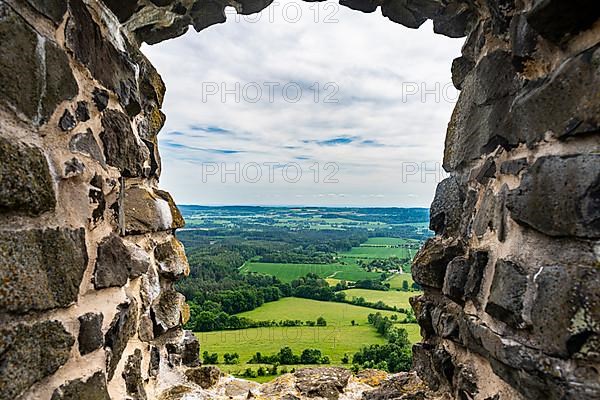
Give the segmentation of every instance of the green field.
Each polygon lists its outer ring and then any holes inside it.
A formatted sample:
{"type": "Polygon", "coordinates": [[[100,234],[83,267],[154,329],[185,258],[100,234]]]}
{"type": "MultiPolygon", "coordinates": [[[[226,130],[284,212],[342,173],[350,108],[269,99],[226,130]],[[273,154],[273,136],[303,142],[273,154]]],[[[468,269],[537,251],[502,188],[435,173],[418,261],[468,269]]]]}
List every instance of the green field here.
{"type": "Polygon", "coordinates": [[[411,244],[418,245],[419,241],[411,239],[406,239],[390,237],[371,237],[364,243],[360,246],[394,246],[406,244],[411,244]]]}
{"type": "Polygon", "coordinates": [[[394,275],[385,282],[389,283],[391,289],[401,289],[403,284],[403,281],[408,281],[409,286],[413,284],[412,274],[405,273],[403,274],[396,274],[394,275]]]}
{"type": "MultiPolygon", "coordinates": [[[[284,298],[274,302],[266,303],[260,307],[251,311],[244,312],[236,315],[259,321],[272,320],[284,320],[288,319],[305,321],[309,320],[313,321],[322,316],[327,322],[328,326],[336,327],[351,326],[352,320],[362,325],[366,325],[368,314],[377,312],[377,310],[344,303],[328,302],[298,298],[284,298]]],[[[405,315],[389,311],[381,311],[382,314],[387,315],[398,314],[400,320],[405,315]]]]}
{"type": "Polygon", "coordinates": [[[388,258],[392,257],[405,258],[412,258],[417,251],[399,247],[393,247],[375,246],[371,247],[363,246],[358,247],[354,247],[349,251],[339,253],[339,256],[343,257],[362,258],[388,258]]]}
{"type": "Polygon", "coordinates": [[[341,264],[342,263],[320,264],[298,264],[268,263],[256,262],[252,261],[245,264],[240,270],[242,273],[247,272],[253,272],[271,275],[275,276],[283,282],[289,283],[295,279],[305,276],[309,273],[313,273],[322,278],[327,278],[329,277],[337,279],[354,281],[362,279],[377,278],[379,274],[367,271],[361,268],[355,263],[341,264]]]}
{"type": "Polygon", "coordinates": [[[408,298],[418,296],[421,292],[406,292],[391,290],[393,291],[382,291],[363,289],[349,289],[343,291],[346,295],[347,299],[362,297],[368,302],[375,303],[380,300],[387,305],[407,309],[411,308],[408,298]]]}

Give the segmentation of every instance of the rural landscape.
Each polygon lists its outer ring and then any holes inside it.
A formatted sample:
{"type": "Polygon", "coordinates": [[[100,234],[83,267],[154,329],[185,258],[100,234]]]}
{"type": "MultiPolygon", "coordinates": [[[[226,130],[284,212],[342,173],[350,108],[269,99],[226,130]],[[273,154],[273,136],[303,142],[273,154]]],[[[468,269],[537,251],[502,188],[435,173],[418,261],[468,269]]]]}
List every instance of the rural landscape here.
{"type": "Polygon", "coordinates": [[[189,276],[177,283],[178,290],[184,294],[190,308],[190,319],[186,325],[200,340],[202,361],[236,376],[261,382],[269,381],[278,375],[309,365],[337,365],[356,370],[374,368],[394,372],[409,370],[412,360],[411,345],[420,339],[419,329],[408,299],[420,294],[421,287],[412,281],[410,271],[411,261],[422,244],[431,234],[428,228],[428,209],[375,208],[257,207],[222,207],[180,206],[187,227],[178,231],[177,236],[184,243],[191,270],[189,276]]]}

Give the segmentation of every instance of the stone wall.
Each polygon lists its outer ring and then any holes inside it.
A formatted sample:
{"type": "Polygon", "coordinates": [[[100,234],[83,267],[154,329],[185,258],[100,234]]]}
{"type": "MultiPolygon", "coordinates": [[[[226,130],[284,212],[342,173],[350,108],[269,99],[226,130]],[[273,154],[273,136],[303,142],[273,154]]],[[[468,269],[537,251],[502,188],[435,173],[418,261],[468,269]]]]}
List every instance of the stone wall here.
{"type": "MultiPolygon", "coordinates": [[[[184,223],[170,195],[158,189],[160,166],[156,137],[166,118],[160,110],[165,91],[161,78],[139,49],[141,42],[154,43],[179,36],[192,25],[197,31],[225,20],[224,7],[230,4],[241,14],[255,13],[270,4],[269,0],[222,1],[218,0],[0,0],[0,335],[0,398],[50,399],[149,399],[183,379],[182,368],[197,365],[198,341],[180,329],[187,316],[184,300],[173,288],[173,282],[189,271],[183,249],[172,233],[184,223]]],[[[448,128],[444,166],[452,175],[439,185],[432,207],[431,227],[436,233],[414,260],[413,274],[426,293],[412,302],[425,340],[414,347],[415,369],[431,388],[461,399],[590,399],[600,397],[600,97],[600,12],[596,0],[341,0],[341,4],[366,13],[381,10],[383,17],[415,29],[431,18],[437,33],[466,39],[461,56],[452,63],[453,82],[462,92],[448,128]]]]}

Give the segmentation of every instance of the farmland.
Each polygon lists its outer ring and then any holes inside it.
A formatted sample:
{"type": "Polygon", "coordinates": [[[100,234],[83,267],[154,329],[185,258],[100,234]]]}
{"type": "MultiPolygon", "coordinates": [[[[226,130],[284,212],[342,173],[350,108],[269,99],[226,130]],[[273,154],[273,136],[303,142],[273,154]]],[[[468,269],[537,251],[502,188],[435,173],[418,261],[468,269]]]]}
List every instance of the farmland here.
{"type": "Polygon", "coordinates": [[[322,278],[332,278],[342,280],[350,280],[354,281],[362,279],[372,279],[377,277],[378,273],[368,272],[358,266],[354,263],[348,264],[333,263],[329,264],[297,264],[277,263],[247,262],[239,271],[245,273],[251,272],[271,275],[276,277],[283,282],[288,282],[311,273],[315,274],[322,278]]]}
{"type": "Polygon", "coordinates": [[[397,291],[393,290],[389,291],[380,291],[364,289],[349,289],[342,292],[346,294],[347,299],[362,297],[368,302],[375,303],[381,301],[389,306],[407,309],[411,307],[408,299],[418,295],[418,292],[413,292],[397,291]]]}
{"type": "MultiPolygon", "coordinates": [[[[310,320],[315,320],[319,317],[323,317],[327,322],[328,326],[350,326],[352,320],[360,324],[367,324],[367,315],[378,311],[369,308],[356,306],[350,304],[331,302],[325,302],[307,299],[293,298],[284,298],[275,302],[267,303],[260,307],[251,311],[238,314],[238,316],[249,318],[255,320],[299,320],[303,321],[310,320]]],[[[395,313],[401,318],[404,315],[388,311],[380,311],[382,314],[390,316],[395,313]]]]}

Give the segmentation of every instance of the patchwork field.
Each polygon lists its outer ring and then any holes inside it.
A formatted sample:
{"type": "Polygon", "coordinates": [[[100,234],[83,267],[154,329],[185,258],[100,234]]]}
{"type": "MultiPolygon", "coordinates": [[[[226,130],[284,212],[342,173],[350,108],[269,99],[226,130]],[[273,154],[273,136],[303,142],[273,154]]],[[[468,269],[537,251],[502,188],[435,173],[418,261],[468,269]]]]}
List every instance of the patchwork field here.
{"type": "Polygon", "coordinates": [[[389,283],[391,289],[402,289],[403,283],[404,280],[408,281],[409,286],[413,284],[413,282],[412,275],[410,274],[404,273],[406,274],[396,274],[394,275],[385,282],[389,283]]]}
{"type": "MultiPolygon", "coordinates": [[[[343,303],[329,302],[298,298],[284,298],[274,302],[266,303],[260,307],[251,311],[238,314],[236,315],[259,321],[270,320],[299,320],[303,321],[310,320],[314,321],[319,317],[324,317],[328,325],[337,327],[350,326],[352,320],[361,325],[366,325],[368,314],[377,312],[377,310],[343,303]]],[[[401,320],[405,315],[389,311],[381,311],[382,314],[387,315],[397,314],[401,320]]]]}
{"type": "Polygon", "coordinates": [[[408,298],[416,296],[420,293],[418,292],[406,292],[393,290],[387,291],[382,291],[363,289],[350,289],[343,291],[348,299],[362,297],[368,302],[376,303],[377,301],[381,301],[387,305],[407,309],[411,308],[408,298]]]}
{"type": "Polygon", "coordinates": [[[371,237],[364,243],[360,246],[394,246],[406,244],[411,244],[418,245],[419,241],[411,239],[406,239],[390,237],[371,237]]]}
{"type": "Polygon", "coordinates": [[[417,250],[413,250],[401,247],[370,246],[360,246],[358,247],[354,247],[349,251],[339,253],[339,256],[343,257],[362,258],[368,259],[371,258],[388,258],[392,257],[405,258],[412,258],[417,250]]]}
{"type": "Polygon", "coordinates": [[[271,275],[275,276],[283,282],[290,282],[297,278],[305,276],[309,273],[313,273],[322,278],[332,278],[342,280],[349,280],[354,281],[362,279],[376,278],[380,275],[373,272],[369,272],[361,268],[355,263],[349,263],[343,264],[339,263],[323,264],[295,264],[275,263],[247,262],[240,270],[240,272],[253,272],[271,275]]]}

